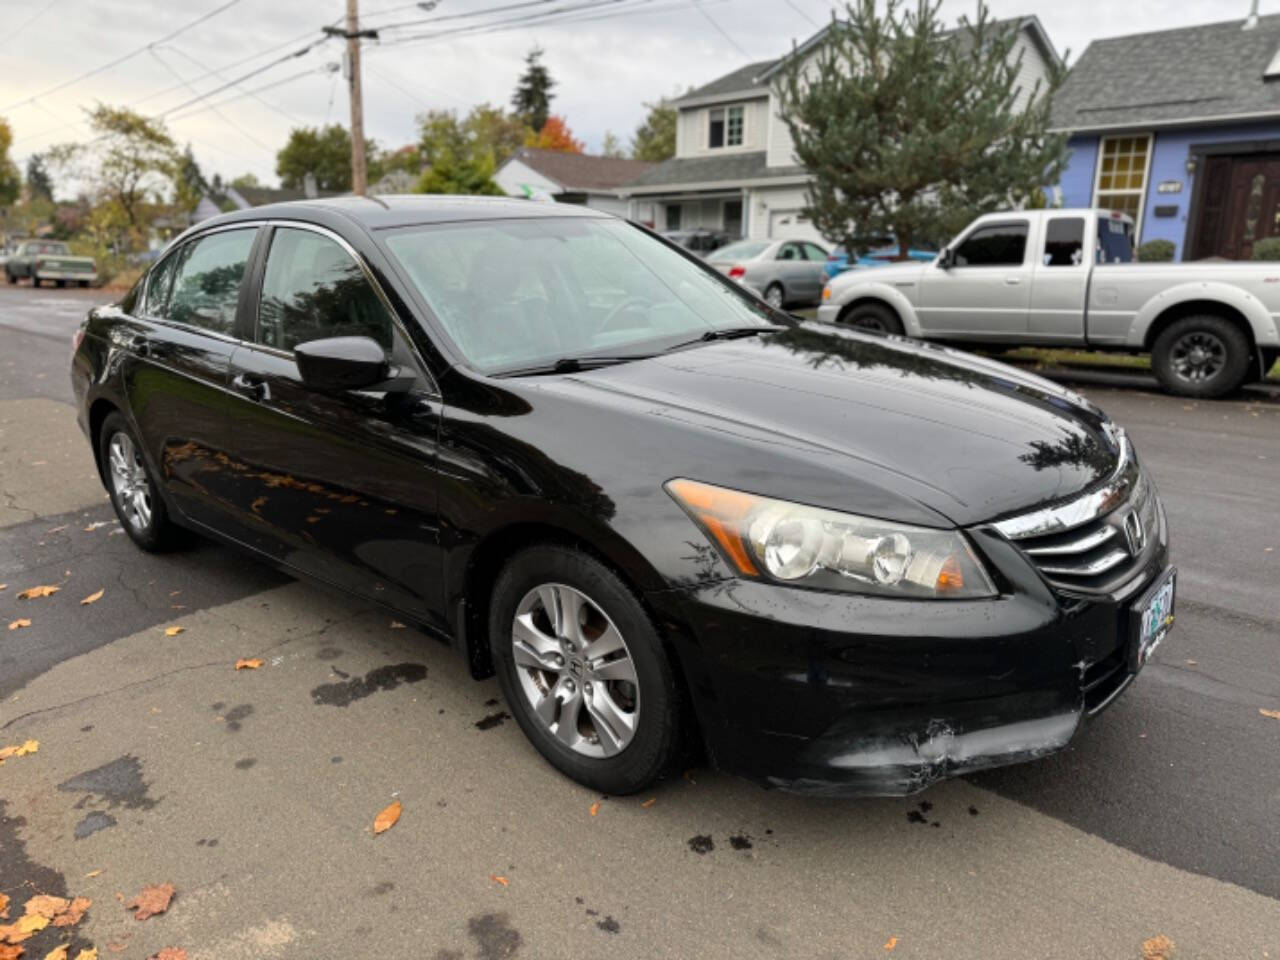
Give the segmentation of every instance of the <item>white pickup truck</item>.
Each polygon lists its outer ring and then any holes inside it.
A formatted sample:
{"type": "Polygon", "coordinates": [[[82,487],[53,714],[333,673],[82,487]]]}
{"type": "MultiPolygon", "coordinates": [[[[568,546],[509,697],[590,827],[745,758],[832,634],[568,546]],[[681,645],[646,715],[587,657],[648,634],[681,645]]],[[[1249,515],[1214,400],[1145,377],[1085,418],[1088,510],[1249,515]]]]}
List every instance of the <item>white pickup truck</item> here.
{"type": "Polygon", "coordinates": [[[1132,220],[1125,214],[1095,209],[1051,209],[998,213],[979,217],[931,262],[908,262],[850,271],[834,277],[824,289],[818,319],[955,344],[1062,346],[1150,353],[1155,374],[1168,390],[1189,396],[1216,397],[1235,390],[1246,381],[1260,379],[1280,355],[1280,262],[1135,263],[1132,220]]]}

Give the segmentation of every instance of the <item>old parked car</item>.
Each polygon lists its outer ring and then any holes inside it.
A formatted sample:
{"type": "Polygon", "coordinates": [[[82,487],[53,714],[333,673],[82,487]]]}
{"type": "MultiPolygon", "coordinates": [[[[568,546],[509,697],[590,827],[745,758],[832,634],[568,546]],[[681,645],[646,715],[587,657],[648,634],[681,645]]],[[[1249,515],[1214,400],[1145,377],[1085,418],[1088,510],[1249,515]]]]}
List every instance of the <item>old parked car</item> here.
{"type": "Polygon", "coordinates": [[[772,786],[811,792],[902,795],[954,774],[1054,752],[1128,686],[1170,626],[1174,586],[1164,514],[1154,485],[1124,433],[1082,397],[1023,372],[950,350],[792,319],[645,229],[584,207],[489,198],[379,197],[281,204],[222,215],[187,231],[121,302],[92,310],[75,338],[71,377],[81,422],[124,530],[144,550],[164,549],[186,527],[384,608],[453,646],[477,678],[497,673],[511,714],[549,763],[593,789],[617,795],[645,788],[699,742],[718,766],[772,786]]]}
{"type": "Polygon", "coordinates": [[[805,241],[768,241],[746,240],[720,248],[707,257],[708,263],[722,274],[761,295],[772,307],[780,309],[787,305],[816,303],[820,297],[825,279],[826,250],[814,243],[805,241]]]}
{"type": "Polygon", "coordinates": [[[1153,371],[1166,390],[1191,397],[1217,397],[1235,390],[1245,381],[1261,379],[1280,355],[1280,264],[1261,262],[1134,263],[1133,222],[1127,214],[1099,209],[1051,209],[996,213],[978,218],[929,264],[904,263],[838,276],[825,288],[818,316],[821,320],[942,341],[967,344],[1083,347],[1088,349],[1150,353],[1153,371]]]}
{"type": "Polygon", "coordinates": [[[97,266],[93,258],[73,255],[66,243],[60,241],[28,240],[19,244],[15,252],[9,256],[3,265],[9,284],[16,284],[22,279],[30,279],[33,286],[38,287],[44,282],[51,282],[58,287],[63,287],[70,283],[86,288],[98,280],[97,266]]]}

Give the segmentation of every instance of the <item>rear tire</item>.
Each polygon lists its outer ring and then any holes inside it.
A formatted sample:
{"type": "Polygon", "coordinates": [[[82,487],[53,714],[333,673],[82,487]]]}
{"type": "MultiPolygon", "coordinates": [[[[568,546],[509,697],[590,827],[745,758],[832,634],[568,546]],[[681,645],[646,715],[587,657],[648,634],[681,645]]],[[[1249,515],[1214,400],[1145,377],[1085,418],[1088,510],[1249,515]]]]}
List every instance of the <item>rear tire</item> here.
{"type": "Polygon", "coordinates": [[[102,425],[98,438],[103,477],[116,513],[124,530],[137,545],[148,552],[160,552],[171,548],[181,541],[181,532],[170,520],[163,500],[158,493],[158,487],[141,453],[141,447],[131,427],[123,415],[117,411],[108,415],[102,425]]]}
{"type": "Polygon", "coordinates": [[[839,323],[862,330],[887,334],[900,335],[905,332],[900,319],[893,310],[879,304],[865,303],[844,311],[839,318],[839,323]]]}
{"type": "Polygon", "coordinates": [[[635,594],[609,567],[581,551],[549,543],[524,549],[508,560],[494,587],[488,628],[492,657],[509,710],[531,742],[550,763],[571,779],[605,794],[622,795],[641,791],[665,773],[679,754],[683,741],[683,711],[680,687],[656,629],[635,594]]]}
{"type": "Polygon", "coordinates": [[[1152,367],[1157,378],[1168,391],[1179,395],[1200,398],[1216,398],[1237,390],[1245,380],[1253,353],[1248,338],[1235,324],[1217,315],[1196,315],[1180,318],[1161,332],[1152,347],[1152,367]]]}
{"type": "Polygon", "coordinates": [[[769,305],[775,309],[780,310],[784,308],[786,299],[784,288],[781,283],[776,282],[769,285],[764,292],[764,299],[769,305]]]}
{"type": "Polygon", "coordinates": [[[37,276],[32,275],[31,279],[31,283],[33,288],[39,288],[41,285],[41,281],[37,276]]]}
{"type": "Polygon", "coordinates": [[[66,285],[66,281],[60,279],[55,281],[55,287],[60,288],[64,288],[66,285]]]}
{"type": "Polygon", "coordinates": [[[6,276],[7,282],[11,285],[16,285],[18,282],[18,278],[12,273],[6,271],[6,276]]]}

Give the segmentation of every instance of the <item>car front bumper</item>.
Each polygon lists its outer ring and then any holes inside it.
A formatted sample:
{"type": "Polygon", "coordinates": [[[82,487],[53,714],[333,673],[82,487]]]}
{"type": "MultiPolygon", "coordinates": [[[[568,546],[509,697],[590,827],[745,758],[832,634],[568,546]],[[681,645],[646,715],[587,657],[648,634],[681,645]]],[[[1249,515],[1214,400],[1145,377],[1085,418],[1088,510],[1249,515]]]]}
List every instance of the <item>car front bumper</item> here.
{"type": "MultiPolygon", "coordinates": [[[[718,767],[773,788],[824,795],[906,796],[949,776],[1043,757],[1066,746],[1086,719],[1108,706],[1135,677],[1130,654],[1129,605],[1142,589],[1123,599],[1070,600],[1058,597],[1024,562],[1010,591],[988,601],[915,602],[825,593],[741,580],[719,582],[670,592],[664,618],[672,627],[708,749],[718,767]]],[[[1167,548],[1150,560],[1146,586],[1166,567],[1167,548]]],[[[1016,557],[991,534],[1002,574],[1016,557]]]]}
{"type": "Polygon", "coordinates": [[[50,270],[40,269],[35,271],[34,276],[41,281],[50,280],[59,280],[71,282],[79,282],[96,283],[98,279],[98,272],[50,270]]]}
{"type": "Polygon", "coordinates": [[[817,308],[816,319],[820,322],[831,323],[835,323],[841,309],[841,305],[824,302],[817,308]]]}

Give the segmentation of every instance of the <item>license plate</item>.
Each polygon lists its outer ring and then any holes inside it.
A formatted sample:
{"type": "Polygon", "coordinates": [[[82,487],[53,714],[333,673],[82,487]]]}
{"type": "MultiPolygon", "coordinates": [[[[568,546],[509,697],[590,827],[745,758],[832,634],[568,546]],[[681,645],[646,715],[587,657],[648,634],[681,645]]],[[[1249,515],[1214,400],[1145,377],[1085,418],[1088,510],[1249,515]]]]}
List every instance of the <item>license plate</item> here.
{"type": "Polygon", "coordinates": [[[1176,570],[1171,568],[1133,605],[1131,617],[1134,640],[1134,671],[1142,667],[1168,632],[1174,620],[1174,605],[1176,570]]]}

